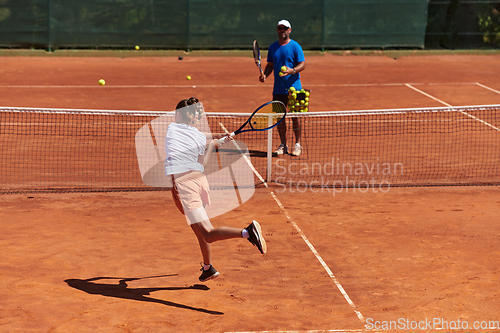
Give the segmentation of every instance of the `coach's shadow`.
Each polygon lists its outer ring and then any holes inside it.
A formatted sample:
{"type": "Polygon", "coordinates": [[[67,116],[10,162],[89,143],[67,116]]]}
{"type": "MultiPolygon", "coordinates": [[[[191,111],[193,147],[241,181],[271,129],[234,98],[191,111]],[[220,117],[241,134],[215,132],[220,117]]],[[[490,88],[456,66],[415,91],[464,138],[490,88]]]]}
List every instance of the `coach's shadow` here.
{"type": "Polygon", "coordinates": [[[267,156],[267,151],[250,150],[249,151],[249,155],[252,157],[257,157],[266,158],[267,156]]]}
{"type": "MultiPolygon", "coordinates": [[[[145,296],[152,292],[164,290],[197,290],[206,291],[210,289],[209,286],[197,284],[187,287],[164,287],[142,288],[129,288],[127,282],[144,279],[145,278],[125,278],[103,277],[96,277],[83,280],[81,279],[66,279],[65,282],[71,287],[93,295],[100,295],[108,297],[112,297],[139,301],[156,303],[173,307],[201,312],[214,315],[222,315],[225,313],[199,308],[193,307],[186,305],[145,296]],[[109,280],[112,279],[119,280],[118,284],[96,283],[93,281],[104,280],[109,280]]],[[[151,277],[152,278],[160,277],[175,276],[176,274],[171,275],[166,275],[151,277]]]]}

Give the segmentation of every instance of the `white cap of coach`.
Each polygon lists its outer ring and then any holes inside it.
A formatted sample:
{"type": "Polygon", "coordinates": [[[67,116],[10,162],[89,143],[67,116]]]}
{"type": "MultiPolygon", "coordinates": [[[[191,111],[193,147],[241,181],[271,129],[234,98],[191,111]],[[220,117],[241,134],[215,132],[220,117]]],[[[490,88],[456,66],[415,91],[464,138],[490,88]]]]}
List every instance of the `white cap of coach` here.
{"type": "Polygon", "coordinates": [[[277,26],[284,26],[290,29],[291,29],[291,25],[289,21],[287,20],[280,20],[277,24],[277,26]]]}

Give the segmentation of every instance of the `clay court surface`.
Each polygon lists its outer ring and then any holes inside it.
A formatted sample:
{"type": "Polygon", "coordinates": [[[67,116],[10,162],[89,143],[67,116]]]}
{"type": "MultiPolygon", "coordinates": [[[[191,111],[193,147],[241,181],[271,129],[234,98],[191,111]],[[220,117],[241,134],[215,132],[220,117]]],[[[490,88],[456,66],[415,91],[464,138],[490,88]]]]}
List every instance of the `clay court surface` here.
{"type": "MultiPolygon", "coordinates": [[[[500,234],[496,225],[500,214],[500,187],[441,187],[391,188],[386,191],[332,190],[293,192],[271,184],[270,189],[260,186],[252,198],[237,209],[211,220],[214,226],[246,227],[254,218],[262,224],[268,245],[268,254],[262,255],[244,239],[213,243],[214,263],[222,277],[205,283],[198,283],[200,254],[195,237],[171,199],[170,192],[71,193],[67,194],[14,194],[1,196],[0,277],[0,332],[312,332],[335,331],[399,331],[412,328],[460,328],[464,331],[476,331],[499,324],[498,285],[500,274],[498,267],[500,234]]],[[[246,57],[165,57],[0,57],[0,106],[49,108],[172,111],[179,100],[192,96],[200,98],[207,112],[249,112],[271,98],[272,80],[262,85],[258,80],[258,71],[250,55],[246,57]],[[101,77],[107,81],[103,88],[96,83],[101,77]]],[[[395,58],[384,55],[306,55],[307,68],[302,74],[303,86],[312,90],[311,111],[362,110],[500,104],[500,55],[411,55],[395,58]]]]}

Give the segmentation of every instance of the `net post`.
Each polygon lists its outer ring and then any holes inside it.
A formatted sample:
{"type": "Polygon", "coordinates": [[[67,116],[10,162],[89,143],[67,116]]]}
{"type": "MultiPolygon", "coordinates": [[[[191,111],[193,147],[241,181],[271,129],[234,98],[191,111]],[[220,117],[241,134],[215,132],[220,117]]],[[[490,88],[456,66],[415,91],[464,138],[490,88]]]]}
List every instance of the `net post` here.
{"type": "MultiPolygon", "coordinates": [[[[271,174],[272,170],[271,171],[272,165],[272,129],[271,129],[267,131],[267,167],[266,178],[266,182],[270,182],[271,178],[271,174]]],[[[273,114],[269,114],[268,117],[268,127],[272,126],[273,124],[273,118],[274,120],[273,114]]]]}

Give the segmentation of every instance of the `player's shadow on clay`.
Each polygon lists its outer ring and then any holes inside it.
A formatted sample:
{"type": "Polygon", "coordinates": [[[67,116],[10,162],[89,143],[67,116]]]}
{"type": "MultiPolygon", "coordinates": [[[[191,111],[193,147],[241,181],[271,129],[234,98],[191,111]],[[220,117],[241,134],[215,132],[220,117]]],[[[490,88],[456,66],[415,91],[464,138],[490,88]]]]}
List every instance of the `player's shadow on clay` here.
{"type": "MultiPolygon", "coordinates": [[[[214,315],[222,315],[225,313],[190,306],[169,301],[148,297],[151,292],[166,290],[176,291],[177,290],[197,290],[206,291],[210,289],[209,286],[197,284],[187,287],[164,287],[142,288],[129,288],[127,282],[145,279],[145,278],[126,278],[104,277],[96,277],[83,280],[84,279],[66,279],[65,282],[71,287],[93,295],[100,295],[108,297],[112,297],[139,301],[156,303],[173,307],[201,312],[214,315]],[[118,284],[102,283],[96,283],[93,281],[104,280],[111,280],[109,279],[119,280],[118,284]]],[[[173,276],[178,274],[173,274],[171,275],[167,275],[148,277],[147,278],[155,278],[173,276]]]]}

